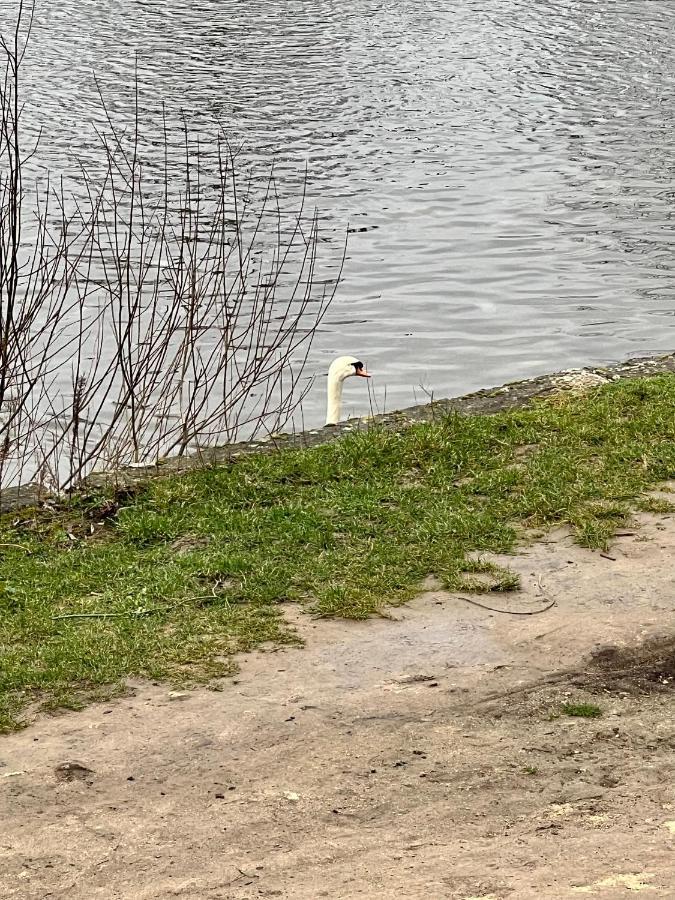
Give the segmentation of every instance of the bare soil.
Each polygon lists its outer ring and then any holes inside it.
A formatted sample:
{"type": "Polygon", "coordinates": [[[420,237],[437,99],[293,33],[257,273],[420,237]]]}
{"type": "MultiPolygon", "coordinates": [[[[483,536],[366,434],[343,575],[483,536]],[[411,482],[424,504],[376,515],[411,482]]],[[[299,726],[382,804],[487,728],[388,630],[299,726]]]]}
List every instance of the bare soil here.
{"type": "Polygon", "coordinates": [[[433,587],[390,617],[364,623],[312,620],[289,606],[288,614],[306,641],[304,649],[271,649],[244,657],[240,674],[216,691],[175,692],[165,685],[135,684],[128,698],[41,720],[26,730],[0,740],[0,895],[5,900],[122,898],[208,900],[219,898],[436,898],[545,900],[578,897],[675,897],[675,723],[673,696],[675,677],[675,517],[644,515],[605,555],[580,549],[562,532],[504,561],[522,575],[523,591],[512,595],[483,595],[479,601],[510,610],[535,611],[555,599],[555,606],[540,615],[520,616],[490,612],[433,587]],[[603,711],[599,719],[561,715],[564,702],[596,704],[603,711]]]}

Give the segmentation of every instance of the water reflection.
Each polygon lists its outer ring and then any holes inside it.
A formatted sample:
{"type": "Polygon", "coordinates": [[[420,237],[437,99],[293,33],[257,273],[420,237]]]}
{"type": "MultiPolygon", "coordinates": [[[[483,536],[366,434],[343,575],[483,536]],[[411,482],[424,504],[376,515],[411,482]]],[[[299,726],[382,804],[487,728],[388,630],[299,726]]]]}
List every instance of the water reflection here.
{"type": "MultiPolygon", "coordinates": [[[[31,121],[48,135],[34,164],[60,170],[72,165],[72,155],[95,159],[94,125],[102,119],[92,72],[96,72],[115,116],[128,116],[133,100],[133,71],[137,54],[143,120],[158,122],[160,98],[176,122],[182,109],[205,135],[217,118],[252,162],[277,158],[277,173],[292,198],[308,165],[313,199],[324,211],[328,237],[351,223],[350,248],[338,299],[315,344],[312,365],[323,371],[334,355],[353,352],[366,359],[390,408],[411,403],[420,383],[441,396],[563,366],[673,348],[675,316],[673,205],[675,80],[675,7],[660,0],[457,0],[387,3],[370,0],[203,0],[188,4],[174,0],[62,0],[57,4],[39,2],[28,71],[31,121]]],[[[324,405],[320,383],[305,405],[305,423],[318,422],[324,405]]],[[[347,391],[348,411],[366,411],[364,395],[347,391]]]]}

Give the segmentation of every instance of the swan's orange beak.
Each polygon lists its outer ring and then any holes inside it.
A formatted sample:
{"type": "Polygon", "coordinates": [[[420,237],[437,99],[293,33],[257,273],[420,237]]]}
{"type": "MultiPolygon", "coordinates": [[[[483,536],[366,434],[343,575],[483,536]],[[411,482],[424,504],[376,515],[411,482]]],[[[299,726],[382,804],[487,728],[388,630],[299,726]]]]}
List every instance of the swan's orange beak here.
{"type": "Polygon", "coordinates": [[[365,369],[361,368],[357,368],[355,373],[356,375],[361,377],[370,378],[371,376],[365,369]]]}

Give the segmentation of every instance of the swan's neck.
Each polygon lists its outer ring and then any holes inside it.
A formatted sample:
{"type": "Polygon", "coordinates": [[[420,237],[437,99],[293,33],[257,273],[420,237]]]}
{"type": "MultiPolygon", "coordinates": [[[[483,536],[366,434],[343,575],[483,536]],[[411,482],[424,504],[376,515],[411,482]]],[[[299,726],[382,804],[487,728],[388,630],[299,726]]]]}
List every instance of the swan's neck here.
{"type": "Polygon", "coordinates": [[[329,376],[327,390],[327,410],[326,425],[335,425],[340,421],[342,400],[343,383],[341,379],[329,376]]]}

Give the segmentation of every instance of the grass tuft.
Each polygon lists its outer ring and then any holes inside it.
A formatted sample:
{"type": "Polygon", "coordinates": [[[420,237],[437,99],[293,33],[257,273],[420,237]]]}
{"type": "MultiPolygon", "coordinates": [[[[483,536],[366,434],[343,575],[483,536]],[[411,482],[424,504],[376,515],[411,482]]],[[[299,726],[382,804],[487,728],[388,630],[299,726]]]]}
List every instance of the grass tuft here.
{"type": "Polygon", "coordinates": [[[657,514],[669,514],[675,511],[675,503],[665,498],[661,498],[652,496],[647,496],[638,500],[636,506],[640,511],[657,514]]]}
{"type": "Polygon", "coordinates": [[[561,707],[562,713],[568,716],[586,718],[597,718],[603,715],[602,710],[597,704],[587,703],[564,703],[561,707]]]}

